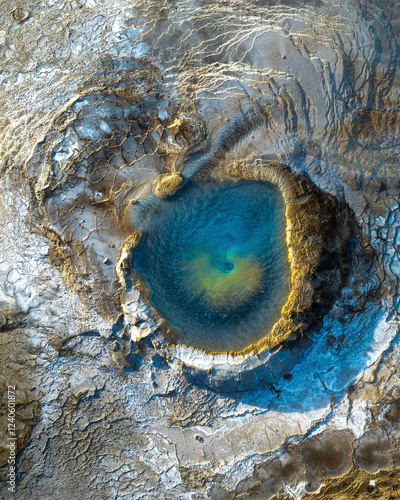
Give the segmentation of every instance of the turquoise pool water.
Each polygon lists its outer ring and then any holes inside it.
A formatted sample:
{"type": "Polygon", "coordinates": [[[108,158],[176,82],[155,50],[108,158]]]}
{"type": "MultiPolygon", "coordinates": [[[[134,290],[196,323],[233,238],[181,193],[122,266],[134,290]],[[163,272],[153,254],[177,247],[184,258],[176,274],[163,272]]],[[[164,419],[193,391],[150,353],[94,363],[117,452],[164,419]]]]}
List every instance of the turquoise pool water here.
{"type": "Polygon", "coordinates": [[[285,207],[283,198],[278,188],[270,183],[244,181],[236,184],[189,184],[175,196],[150,210],[147,219],[149,223],[147,233],[141,245],[133,254],[133,265],[149,289],[151,303],[158,312],[180,334],[179,343],[214,351],[236,351],[260,340],[268,334],[274,322],[279,318],[281,309],[289,293],[289,268],[285,235],[285,207]]]}

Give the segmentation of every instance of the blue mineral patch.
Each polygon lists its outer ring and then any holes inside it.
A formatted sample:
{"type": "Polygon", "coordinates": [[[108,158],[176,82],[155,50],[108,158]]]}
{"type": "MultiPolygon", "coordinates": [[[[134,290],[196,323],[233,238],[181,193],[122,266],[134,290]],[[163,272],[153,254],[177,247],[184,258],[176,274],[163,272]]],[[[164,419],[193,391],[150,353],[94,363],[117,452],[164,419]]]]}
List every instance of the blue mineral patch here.
{"type": "Polygon", "coordinates": [[[243,181],[238,183],[221,184],[207,183],[189,184],[176,195],[154,208],[142,245],[133,252],[133,266],[148,289],[150,302],[156,310],[179,334],[178,343],[216,352],[223,351],[239,351],[269,335],[273,324],[279,319],[281,310],[290,292],[288,254],[286,242],[285,204],[280,189],[267,182],[243,181]]]}

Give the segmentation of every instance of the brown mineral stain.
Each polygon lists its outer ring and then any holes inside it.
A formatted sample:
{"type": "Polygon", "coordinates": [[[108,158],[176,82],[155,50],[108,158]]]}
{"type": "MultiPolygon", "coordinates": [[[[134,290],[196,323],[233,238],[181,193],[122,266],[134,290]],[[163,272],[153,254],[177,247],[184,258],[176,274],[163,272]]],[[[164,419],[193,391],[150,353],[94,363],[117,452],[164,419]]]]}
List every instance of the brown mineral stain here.
{"type": "MultiPolygon", "coordinates": [[[[400,475],[400,468],[380,471],[376,474],[371,474],[354,467],[349,473],[341,477],[327,481],[318,494],[306,495],[302,498],[306,500],[398,500],[400,497],[400,483],[398,479],[400,475]]],[[[279,499],[276,496],[274,500],[279,499]]]]}

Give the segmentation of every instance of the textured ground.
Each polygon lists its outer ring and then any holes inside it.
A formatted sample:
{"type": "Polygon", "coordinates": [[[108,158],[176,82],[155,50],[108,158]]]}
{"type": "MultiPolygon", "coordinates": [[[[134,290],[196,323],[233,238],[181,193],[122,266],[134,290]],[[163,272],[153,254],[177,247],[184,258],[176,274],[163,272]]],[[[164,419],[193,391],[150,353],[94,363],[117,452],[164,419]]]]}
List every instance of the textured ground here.
{"type": "Polygon", "coordinates": [[[82,499],[338,499],[399,499],[400,448],[399,303],[400,298],[399,111],[400,17],[396,0],[352,1],[172,1],[80,0],[23,2],[0,0],[0,319],[1,369],[0,448],[2,498],[75,500],[82,499]],[[190,383],[153,339],[156,328],[137,290],[126,290],[119,303],[117,263],[121,246],[138,220],[132,207],[137,199],[146,200],[158,174],[177,170],[188,176],[259,156],[281,162],[348,207],[354,214],[370,264],[361,278],[353,275],[323,318],[323,325],[307,333],[310,344],[294,346],[292,361],[283,354],[271,363],[275,383],[230,395],[190,383]],[[16,386],[17,477],[15,495],[8,490],[9,455],[8,386],[16,386]]]}

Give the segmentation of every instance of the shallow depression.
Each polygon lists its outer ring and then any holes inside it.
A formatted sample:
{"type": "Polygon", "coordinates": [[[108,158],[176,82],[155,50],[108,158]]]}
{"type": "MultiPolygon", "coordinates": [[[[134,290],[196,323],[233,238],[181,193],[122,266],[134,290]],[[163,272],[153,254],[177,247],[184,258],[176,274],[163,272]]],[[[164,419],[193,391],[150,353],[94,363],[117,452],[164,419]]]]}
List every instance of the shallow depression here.
{"type": "Polygon", "coordinates": [[[243,181],[221,185],[213,183],[189,184],[176,195],[151,210],[148,230],[141,245],[133,254],[133,264],[143,284],[148,288],[149,298],[154,308],[168,323],[178,336],[176,342],[211,351],[239,351],[269,335],[273,324],[279,319],[281,309],[289,293],[289,267],[285,234],[285,203],[277,186],[264,182],[243,181]]]}

